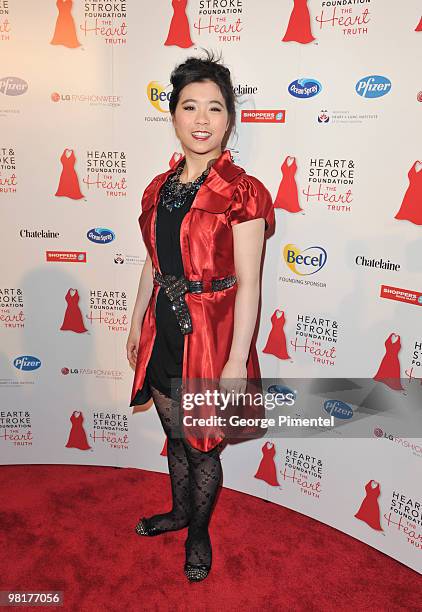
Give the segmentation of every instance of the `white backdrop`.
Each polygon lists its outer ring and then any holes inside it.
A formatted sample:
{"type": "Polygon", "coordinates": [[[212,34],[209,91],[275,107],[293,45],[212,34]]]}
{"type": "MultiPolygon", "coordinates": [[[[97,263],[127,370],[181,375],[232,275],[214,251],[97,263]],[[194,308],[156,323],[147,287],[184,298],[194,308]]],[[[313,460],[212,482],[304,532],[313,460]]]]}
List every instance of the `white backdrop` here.
{"type": "MultiPolygon", "coordinates": [[[[111,2],[0,0],[0,46],[2,58],[0,80],[0,204],[2,208],[2,269],[0,285],[0,447],[2,464],[61,463],[127,466],[165,472],[164,436],[155,410],[133,415],[129,405],[133,373],[125,358],[125,342],[145,252],[137,223],[142,192],[153,176],[167,169],[172,154],[181,149],[172,131],[168,109],[169,75],[175,64],[205,48],[222,51],[240,96],[236,135],[228,145],[237,163],[264,182],[275,198],[276,231],[267,244],[258,350],[263,377],[375,377],[402,377],[402,389],[373,380],[373,390],[386,405],[403,403],[422,382],[421,281],[422,193],[420,151],[420,119],[422,94],[415,80],[421,61],[420,3],[415,0],[406,2],[294,0],[189,0],[186,7],[171,0],[111,2]],[[271,315],[284,313],[285,323],[276,333],[280,345],[286,340],[286,355],[262,352],[272,328],[271,315]],[[322,257],[322,267],[287,262],[287,252],[322,257]],[[274,121],[242,121],[241,111],[276,111],[274,121]],[[324,321],[314,333],[304,326],[316,318],[324,321]]],[[[290,507],[350,534],[421,572],[422,529],[420,480],[422,449],[417,428],[399,436],[387,414],[375,411],[366,415],[366,437],[347,438],[359,411],[351,405],[346,426],[327,437],[256,440],[224,449],[224,485],[290,507]]]]}

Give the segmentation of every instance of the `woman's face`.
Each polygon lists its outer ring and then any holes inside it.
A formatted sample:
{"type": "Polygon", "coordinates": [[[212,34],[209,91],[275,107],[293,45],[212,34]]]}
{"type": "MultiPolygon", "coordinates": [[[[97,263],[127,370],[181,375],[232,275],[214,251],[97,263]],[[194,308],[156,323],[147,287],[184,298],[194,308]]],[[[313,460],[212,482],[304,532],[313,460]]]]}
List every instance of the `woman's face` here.
{"type": "Polygon", "coordinates": [[[172,120],[175,130],[184,150],[200,154],[214,154],[218,157],[221,153],[221,144],[229,123],[229,117],[224,98],[218,85],[212,81],[190,83],[181,90],[178,103],[172,120]]]}

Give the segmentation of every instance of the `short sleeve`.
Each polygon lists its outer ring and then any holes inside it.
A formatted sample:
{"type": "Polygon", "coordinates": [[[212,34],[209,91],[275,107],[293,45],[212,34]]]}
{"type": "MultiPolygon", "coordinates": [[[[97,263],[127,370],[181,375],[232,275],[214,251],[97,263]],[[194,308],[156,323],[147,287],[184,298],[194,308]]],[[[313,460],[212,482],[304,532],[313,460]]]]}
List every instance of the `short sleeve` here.
{"type": "Polygon", "coordinates": [[[143,213],[150,208],[154,203],[154,195],[157,183],[160,177],[156,176],[148,185],[145,189],[141,201],[141,207],[143,213]]]}
{"type": "Polygon", "coordinates": [[[227,220],[230,227],[236,224],[259,218],[264,218],[265,222],[265,234],[269,233],[275,226],[275,217],[273,203],[270,193],[260,180],[250,175],[242,177],[234,192],[231,205],[226,214],[227,220]]]}

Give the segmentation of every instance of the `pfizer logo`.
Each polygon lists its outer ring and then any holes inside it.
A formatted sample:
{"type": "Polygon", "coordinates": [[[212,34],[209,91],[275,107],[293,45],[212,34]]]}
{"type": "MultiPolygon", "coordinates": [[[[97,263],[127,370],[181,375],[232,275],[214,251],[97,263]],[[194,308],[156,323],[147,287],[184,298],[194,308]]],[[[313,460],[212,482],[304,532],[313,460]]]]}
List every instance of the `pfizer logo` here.
{"type": "Polygon", "coordinates": [[[317,80],[308,78],[301,78],[303,79],[298,79],[290,83],[288,87],[288,92],[293,96],[297,98],[304,99],[310,98],[315,96],[322,91],[322,86],[317,80]]]}
{"type": "Polygon", "coordinates": [[[87,232],[87,236],[90,241],[94,243],[101,244],[106,244],[111,242],[115,239],[115,235],[113,231],[107,228],[93,228],[87,232]]]}
{"type": "Polygon", "coordinates": [[[349,419],[353,417],[353,410],[351,406],[340,400],[328,400],[324,402],[324,408],[327,413],[334,417],[338,419],[349,419]]]}
{"type": "Polygon", "coordinates": [[[38,369],[41,365],[41,360],[36,357],[27,355],[25,356],[20,356],[14,359],[13,364],[16,368],[22,371],[30,371],[38,369]]]}
{"type": "Polygon", "coordinates": [[[4,77],[0,79],[0,92],[5,95],[12,96],[18,96],[24,94],[28,89],[28,83],[24,80],[17,77],[10,76],[8,77],[4,77]]]}
{"type": "Polygon", "coordinates": [[[355,87],[357,94],[365,98],[377,98],[386,95],[390,91],[392,86],[391,81],[386,77],[377,75],[373,75],[362,78],[358,81],[355,87]]]}

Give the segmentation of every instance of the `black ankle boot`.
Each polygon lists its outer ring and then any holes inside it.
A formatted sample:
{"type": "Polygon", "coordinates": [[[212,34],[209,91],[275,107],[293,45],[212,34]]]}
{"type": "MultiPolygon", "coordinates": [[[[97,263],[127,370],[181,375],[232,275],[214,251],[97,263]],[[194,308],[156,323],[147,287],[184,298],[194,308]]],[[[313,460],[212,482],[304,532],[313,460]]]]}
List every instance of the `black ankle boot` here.
{"type": "Polygon", "coordinates": [[[148,524],[148,519],[143,516],[138,523],[135,528],[135,532],[139,535],[146,536],[154,536],[159,535],[168,531],[169,530],[162,530],[156,527],[152,526],[148,524]]]}
{"type": "MultiPolygon", "coordinates": [[[[183,529],[188,526],[189,522],[188,520],[183,524],[179,526],[170,528],[167,527],[163,528],[158,527],[151,524],[150,519],[143,517],[138,523],[135,528],[135,532],[139,535],[148,536],[154,536],[173,531],[177,531],[183,529]]],[[[155,517],[151,517],[152,519],[155,517]]]]}
{"type": "Polygon", "coordinates": [[[195,538],[191,536],[185,541],[185,546],[186,556],[184,568],[184,573],[190,582],[198,582],[204,580],[208,575],[211,569],[212,559],[212,551],[210,538],[208,533],[195,542],[195,538]],[[188,561],[188,557],[194,557],[199,558],[203,556],[209,557],[210,561],[209,563],[192,563],[188,561]],[[193,551],[196,547],[196,552],[193,551]]]}

